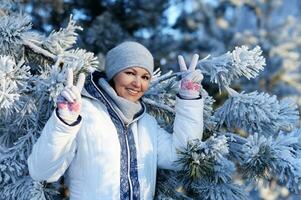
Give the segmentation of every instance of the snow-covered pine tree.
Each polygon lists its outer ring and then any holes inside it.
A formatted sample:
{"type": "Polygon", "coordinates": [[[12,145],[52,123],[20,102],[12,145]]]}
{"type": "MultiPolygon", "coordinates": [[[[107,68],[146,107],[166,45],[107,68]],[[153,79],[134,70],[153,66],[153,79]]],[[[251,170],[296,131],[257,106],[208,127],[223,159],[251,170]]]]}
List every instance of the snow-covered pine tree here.
{"type": "MultiPolygon", "coordinates": [[[[248,193],[252,188],[256,188],[259,181],[264,181],[267,185],[272,182],[276,182],[279,186],[286,187],[292,194],[300,192],[300,164],[301,130],[297,128],[299,121],[298,107],[291,99],[278,100],[276,96],[256,91],[249,93],[243,92],[239,93],[230,87],[231,82],[243,76],[249,79],[256,77],[265,65],[265,59],[261,56],[262,52],[259,46],[249,50],[246,46],[237,47],[232,51],[217,57],[206,58],[198,62],[198,66],[204,74],[208,76],[211,82],[217,84],[220,90],[225,90],[229,97],[219,108],[213,109],[214,100],[204,89],[202,94],[205,101],[204,115],[205,133],[204,141],[191,141],[185,149],[178,150],[182,158],[177,162],[183,167],[181,172],[160,171],[157,195],[157,199],[168,199],[172,198],[181,199],[257,199],[248,193]],[[240,180],[240,184],[234,183],[240,180]]],[[[155,77],[152,87],[144,99],[149,105],[149,109],[169,131],[173,120],[173,103],[172,98],[176,94],[177,83],[176,78],[177,74],[170,73],[162,76],[155,77]]]]}
{"type": "Polygon", "coordinates": [[[75,47],[77,36],[76,30],[81,30],[80,26],[75,25],[75,21],[71,18],[66,28],[51,32],[47,37],[31,29],[31,23],[28,16],[18,12],[14,12],[11,8],[12,4],[1,4],[0,29],[0,107],[1,114],[0,127],[0,199],[40,199],[52,199],[57,196],[58,184],[50,184],[35,182],[29,177],[26,159],[30,153],[33,145],[38,137],[44,125],[54,108],[56,98],[63,87],[63,82],[65,79],[65,72],[68,68],[72,68],[75,73],[75,76],[82,72],[88,73],[94,70],[98,64],[96,57],[91,53],[75,47]]]}
{"type": "MultiPolygon", "coordinates": [[[[268,183],[276,180],[279,185],[285,186],[292,192],[300,192],[300,141],[300,130],[294,127],[299,118],[296,105],[287,99],[279,100],[274,96],[264,93],[255,92],[247,93],[243,92],[239,93],[229,87],[231,82],[242,76],[249,78],[256,77],[265,64],[260,48],[256,47],[250,50],[244,46],[217,57],[208,57],[200,61],[198,66],[213,84],[217,84],[220,90],[228,92],[229,98],[217,109],[213,108],[214,100],[204,89],[202,93],[205,103],[204,113],[205,133],[204,141],[192,141],[188,144],[186,149],[179,149],[181,159],[177,162],[183,167],[181,172],[162,171],[159,173],[157,199],[246,199],[251,198],[243,183],[236,185],[235,180],[246,180],[248,184],[255,185],[260,178],[268,183]]],[[[32,30],[29,18],[17,12],[8,4],[1,4],[0,21],[0,116],[0,199],[54,199],[58,198],[59,183],[48,184],[33,181],[29,176],[26,161],[32,147],[54,107],[56,97],[62,88],[66,69],[72,68],[76,77],[79,72],[89,73],[98,67],[97,59],[92,53],[76,48],[76,31],[81,29],[71,17],[68,26],[46,36],[32,30]]],[[[169,73],[162,75],[157,71],[149,91],[143,100],[147,103],[149,110],[167,130],[171,130],[174,114],[174,98],[178,88],[178,77],[180,73],[169,73]]]]}

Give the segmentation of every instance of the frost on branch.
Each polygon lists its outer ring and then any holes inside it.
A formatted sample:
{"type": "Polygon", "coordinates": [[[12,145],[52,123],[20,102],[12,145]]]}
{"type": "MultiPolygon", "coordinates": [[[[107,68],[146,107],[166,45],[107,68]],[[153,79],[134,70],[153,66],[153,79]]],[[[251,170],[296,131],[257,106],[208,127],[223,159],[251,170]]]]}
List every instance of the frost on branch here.
{"type": "Polygon", "coordinates": [[[265,60],[263,56],[262,57],[262,52],[259,46],[257,46],[250,51],[245,45],[241,47],[236,47],[234,51],[222,55],[218,57],[204,59],[198,62],[198,66],[202,71],[206,75],[210,76],[210,81],[214,83],[218,84],[220,91],[224,87],[228,87],[233,80],[237,79],[242,76],[243,76],[249,79],[254,78],[258,75],[259,71],[264,69],[265,64],[265,60]]]}
{"type": "Polygon", "coordinates": [[[27,66],[22,66],[16,65],[14,59],[9,56],[0,56],[0,110],[6,112],[10,113],[14,111],[14,110],[18,110],[18,106],[20,106],[15,102],[19,100],[20,96],[23,93],[28,89],[29,85],[28,81],[31,75],[30,76],[29,67],[27,66]]]}
{"type": "Polygon", "coordinates": [[[232,182],[221,183],[217,184],[212,182],[212,181],[205,178],[204,180],[200,181],[196,184],[192,184],[192,189],[195,194],[195,195],[198,199],[207,200],[224,200],[228,199],[235,200],[249,200],[248,196],[245,192],[241,186],[237,185],[232,182]]]}
{"type": "Polygon", "coordinates": [[[64,84],[66,79],[65,75],[67,69],[71,68],[74,73],[74,80],[77,80],[79,73],[83,72],[85,73],[89,73],[95,70],[98,66],[98,61],[94,54],[90,52],[86,52],[85,50],[81,49],[77,49],[73,50],[67,51],[59,55],[57,60],[55,64],[49,67],[46,67],[42,69],[39,76],[35,77],[37,82],[36,87],[37,92],[43,92],[47,91],[51,101],[55,102],[58,95],[62,90],[64,88],[64,84]]]}
{"type": "Polygon", "coordinates": [[[294,126],[294,124],[298,122],[299,116],[296,105],[293,106],[292,102],[286,99],[279,102],[275,96],[271,96],[265,93],[259,93],[256,91],[251,93],[242,93],[231,96],[226,101],[220,108],[218,108],[214,116],[219,119],[219,125],[225,124],[229,130],[234,130],[234,128],[238,128],[242,129],[246,131],[250,134],[257,132],[261,134],[268,135],[272,135],[276,133],[280,130],[289,128],[294,126]]]}
{"type": "Polygon", "coordinates": [[[0,199],[6,199],[31,200],[53,200],[55,196],[59,196],[57,190],[56,192],[54,187],[45,187],[45,184],[44,184],[40,182],[33,181],[29,176],[24,176],[26,177],[21,178],[14,183],[6,185],[2,190],[0,194],[0,199]]]}
{"type": "Polygon", "coordinates": [[[178,162],[182,168],[180,172],[183,181],[188,191],[190,190],[198,199],[204,199],[208,200],[213,199],[234,199],[238,200],[243,199],[247,199],[247,196],[242,188],[232,183],[232,174],[236,169],[234,163],[227,159],[229,153],[229,149],[226,136],[221,135],[219,136],[212,136],[204,142],[198,141],[199,140],[192,141],[188,144],[186,149],[179,151],[180,158],[178,162]]]}
{"type": "Polygon", "coordinates": [[[59,60],[60,64],[63,64],[63,68],[72,68],[75,73],[82,72],[88,73],[92,72],[96,69],[97,69],[99,63],[98,62],[97,57],[94,56],[94,53],[90,52],[85,51],[87,50],[81,49],[74,49],[72,50],[66,51],[61,54],[58,55],[58,62],[59,60]]]}
{"type": "Polygon", "coordinates": [[[214,166],[216,162],[228,154],[228,147],[226,137],[222,136],[216,137],[212,136],[204,142],[197,140],[190,141],[185,149],[179,151],[180,158],[177,162],[182,167],[181,173],[183,174],[184,182],[187,183],[191,182],[191,180],[196,180],[200,179],[204,177],[211,177],[214,172],[214,166]]]}
{"type": "Polygon", "coordinates": [[[271,178],[277,178],[280,184],[284,185],[290,190],[294,192],[300,191],[301,183],[301,164],[300,160],[301,140],[301,130],[297,129],[290,133],[290,137],[285,133],[281,133],[276,137],[266,137],[257,133],[247,138],[248,142],[243,146],[243,150],[245,153],[244,159],[242,163],[242,167],[246,177],[249,179],[263,178],[267,181],[270,181],[271,178]]]}
{"type": "Polygon", "coordinates": [[[143,98],[143,102],[145,103],[148,108],[148,112],[156,118],[161,127],[164,127],[168,132],[172,132],[175,111],[174,108],[175,102],[175,98],[177,94],[178,88],[178,82],[176,79],[176,75],[171,71],[161,76],[161,71],[157,69],[154,73],[150,86],[148,90],[143,98]]]}
{"type": "Polygon", "coordinates": [[[72,19],[72,15],[70,18],[70,20],[66,28],[62,28],[58,31],[53,31],[46,39],[43,43],[42,46],[49,50],[52,53],[57,55],[62,53],[70,48],[72,48],[75,43],[76,43],[78,33],[77,35],[76,31],[79,30],[83,30],[81,27],[76,25],[75,23],[77,23],[72,19]]]}
{"type": "Polygon", "coordinates": [[[204,90],[202,90],[201,93],[202,97],[204,100],[203,111],[204,129],[206,129],[210,131],[214,131],[216,127],[217,121],[217,120],[213,114],[214,113],[213,104],[216,101],[204,90]]]}
{"type": "MultiPolygon", "coordinates": [[[[31,150],[32,146],[32,132],[28,133],[28,134],[18,138],[18,141],[15,142],[13,146],[11,146],[11,143],[7,148],[2,142],[1,144],[6,148],[2,151],[4,151],[2,156],[0,156],[0,186],[8,184],[17,182],[18,179],[27,175],[27,158],[31,150]]],[[[4,138],[3,135],[0,139],[1,143],[4,138]]],[[[16,135],[20,135],[19,133],[15,133],[16,135]]],[[[15,127],[16,130],[19,127],[15,127]]]]}
{"type": "Polygon", "coordinates": [[[16,58],[19,54],[22,49],[23,42],[23,38],[24,34],[28,32],[31,28],[31,23],[30,18],[24,15],[13,15],[9,16],[5,15],[4,16],[0,16],[0,54],[5,55],[10,55],[15,57],[16,58]]]}
{"type": "MultiPolygon", "coordinates": [[[[156,70],[153,76],[149,90],[145,93],[145,97],[143,97],[143,102],[148,106],[150,114],[154,115],[163,127],[167,128],[168,131],[172,132],[172,125],[174,117],[175,111],[174,109],[175,105],[175,101],[179,88],[179,81],[176,77],[181,75],[181,73],[174,73],[171,71],[165,74],[161,75],[160,70],[156,70]]],[[[204,128],[211,131],[215,128],[216,124],[216,120],[213,115],[213,104],[215,101],[205,90],[201,90],[201,94],[204,100],[204,128]]]]}

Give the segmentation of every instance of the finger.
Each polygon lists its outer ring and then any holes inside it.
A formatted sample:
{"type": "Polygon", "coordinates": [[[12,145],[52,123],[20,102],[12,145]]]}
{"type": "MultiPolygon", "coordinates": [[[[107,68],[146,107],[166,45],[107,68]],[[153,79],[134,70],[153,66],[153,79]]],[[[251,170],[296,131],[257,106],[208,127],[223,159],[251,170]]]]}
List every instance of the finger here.
{"type": "Polygon", "coordinates": [[[85,81],[85,74],[84,73],[80,73],[79,76],[78,81],[76,85],[79,91],[80,93],[84,85],[85,81]]]}
{"type": "Polygon", "coordinates": [[[73,86],[70,88],[65,88],[65,90],[74,101],[77,97],[76,95],[71,89],[72,87],[76,87],[74,86],[73,86]]]}
{"type": "Polygon", "coordinates": [[[198,62],[199,56],[198,54],[194,54],[191,62],[189,68],[189,70],[193,71],[193,69],[194,71],[196,67],[198,62]]]}
{"type": "Polygon", "coordinates": [[[68,103],[64,97],[63,97],[61,93],[57,98],[57,103],[68,103]]]}
{"type": "Polygon", "coordinates": [[[65,89],[63,92],[62,90],[61,96],[66,99],[66,101],[70,102],[68,103],[72,103],[75,101],[73,99],[65,89]]]}
{"type": "Polygon", "coordinates": [[[195,72],[193,80],[195,82],[201,82],[203,79],[203,73],[202,75],[201,70],[198,69],[193,72],[195,72]]]}
{"type": "Polygon", "coordinates": [[[181,71],[186,71],[187,69],[185,62],[185,61],[182,55],[179,55],[178,57],[178,61],[180,68],[181,71]]]}
{"type": "Polygon", "coordinates": [[[72,87],[73,85],[73,70],[69,68],[67,71],[67,84],[66,82],[67,86],[66,84],[67,87],[72,87]]]}
{"type": "Polygon", "coordinates": [[[78,90],[77,86],[74,86],[70,88],[70,89],[75,96],[76,96],[76,100],[79,100],[81,96],[79,89],[78,90]]]}

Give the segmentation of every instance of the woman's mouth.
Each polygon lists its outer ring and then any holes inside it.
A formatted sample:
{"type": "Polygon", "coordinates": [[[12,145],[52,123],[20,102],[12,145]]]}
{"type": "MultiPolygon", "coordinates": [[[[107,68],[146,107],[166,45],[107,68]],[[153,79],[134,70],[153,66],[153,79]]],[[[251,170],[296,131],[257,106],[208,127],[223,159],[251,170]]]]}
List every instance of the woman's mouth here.
{"type": "Polygon", "coordinates": [[[127,89],[128,92],[133,95],[137,95],[139,92],[139,91],[131,89],[127,89]]]}

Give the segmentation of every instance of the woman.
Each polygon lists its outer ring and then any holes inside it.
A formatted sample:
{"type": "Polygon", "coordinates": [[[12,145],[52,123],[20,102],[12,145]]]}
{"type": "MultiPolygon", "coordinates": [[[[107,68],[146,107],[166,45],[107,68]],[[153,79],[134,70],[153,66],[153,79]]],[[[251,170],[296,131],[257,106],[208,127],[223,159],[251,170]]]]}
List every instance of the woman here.
{"type": "Polygon", "coordinates": [[[46,124],[40,137],[34,146],[28,161],[30,175],[34,179],[40,181],[44,180],[49,182],[56,181],[65,174],[70,191],[70,200],[123,199],[139,199],[148,200],[154,197],[157,167],[168,169],[176,169],[174,162],[177,158],[176,150],[185,147],[189,139],[202,139],[203,121],[203,101],[199,94],[200,84],[203,78],[199,70],[194,70],[199,56],[194,57],[189,69],[187,70],[183,57],[179,57],[180,68],[187,71],[182,80],[180,89],[176,104],[176,115],[174,125],[174,133],[170,134],[159,127],[155,119],[147,113],[144,104],[139,100],[148,89],[154,66],[152,54],[141,44],[134,42],[124,42],[109,51],[106,56],[105,73],[95,72],[86,78],[85,86],[80,96],[80,91],[84,84],[84,76],[80,75],[78,83],[74,87],[72,71],[68,73],[66,86],[59,96],[57,109],[46,124]]]}

